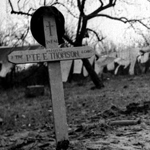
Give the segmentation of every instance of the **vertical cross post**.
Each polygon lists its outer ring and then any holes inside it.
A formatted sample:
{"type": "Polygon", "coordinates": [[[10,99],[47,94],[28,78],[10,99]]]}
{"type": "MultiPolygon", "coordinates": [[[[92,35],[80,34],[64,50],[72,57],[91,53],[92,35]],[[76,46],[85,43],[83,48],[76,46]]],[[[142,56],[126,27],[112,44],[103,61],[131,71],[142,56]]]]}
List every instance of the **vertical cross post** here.
{"type": "Polygon", "coordinates": [[[8,60],[13,63],[18,64],[24,63],[28,63],[47,62],[49,75],[50,89],[53,113],[55,132],[57,147],[56,145],[56,150],[66,150],[68,147],[69,142],[68,137],[68,128],[66,116],[66,110],[65,106],[64,93],[62,80],[61,69],[60,61],[64,60],[77,59],[88,58],[94,55],[94,50],[87,46],[64,48],[59,48],[58,43],[58,39],[57,35],[61,38],[63,31],[63,30],[58,33],[57,30],[58,24],[60,25],[57,19],[59,19],[57,15],[55,14],[60,14],[60,13],[56,8],[52,7],[51,6],[50,13],[48,13],[49,8],[47,7],[41,7],[36,11],[32,21],[30,25],[34,24],[31,29],[32,32],[37,41],[46,47],[46,49],[29,50],[21,51],[22,50],[13,51],[9,54],[8,55],[8,60]],[[43,36],[43,32],[37,32],[39,31],[43,31],[43,27],[44,29],[44,34],[43,36]],[[42,15],[42,18],[39,22],[39,18],[40,16],[40,19],[42,15]],[[45,41],[45,44],[42,42],[45,41]],[[43,13],[41,16],[42,11],[43,13]]]}
{"type": "MultiPolygon", "coordinates": [[[[60,149],[64,146],[68,144],[68,129],[66,117],[66,111],[64,97],[64,93],[62,79],[61,70],[60,61],[56,61],[54,62],[48,62],[48,68],[49,76],[50,88],[52,104],[54,121],[55,129],[55,133],[57,145],[57,149],[59,150],[60,149]]],[[[58,47],[57,29],[56,28],[55,18],[54,17],[50,17],[44,16],[43,21],[44,26],[45,44],[47,49],[50,48],[54,48],[58,47]]]]}

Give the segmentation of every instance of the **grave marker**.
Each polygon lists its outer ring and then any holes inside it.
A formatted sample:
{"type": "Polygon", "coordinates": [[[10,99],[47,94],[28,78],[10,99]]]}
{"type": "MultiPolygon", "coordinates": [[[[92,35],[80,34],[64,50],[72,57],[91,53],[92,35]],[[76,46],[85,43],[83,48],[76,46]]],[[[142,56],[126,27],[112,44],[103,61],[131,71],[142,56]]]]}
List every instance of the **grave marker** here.
{"type": "Polygon", "coordinates": [[[8,56],[8,60],[13,63],[18,64],[23,63],[48,62],[48,67],[49,77],[51,96],[53,112],[54,119],[55,133],[57,145],[57,150],[62,149],[67,149],[69,143],[68,136],[68,129],[66,116],[66,112],[64,96],[63,83],[62,84],[61,68],[60,61],[62,60],[75,59],[88,58],[94,55],[94,50],[87,46],[81,47],[60,48],[59,48],[58,44],[58,40],[57,33],[55,16],[51,15],[52,16],[46,15],[44,16],[43,17],[43,25],[44,31],[45,45],[46,49],[40,50],[33,50],[19,51],[19,50],[11,52],[8,56]]]}

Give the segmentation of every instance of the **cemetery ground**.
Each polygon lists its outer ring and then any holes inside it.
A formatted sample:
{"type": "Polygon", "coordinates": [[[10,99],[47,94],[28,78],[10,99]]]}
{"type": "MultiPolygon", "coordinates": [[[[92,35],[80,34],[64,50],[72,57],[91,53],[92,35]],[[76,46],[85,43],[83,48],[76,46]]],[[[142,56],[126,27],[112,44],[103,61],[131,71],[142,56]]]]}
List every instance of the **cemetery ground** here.
{"type": "MultiPolygon", "coordinates": [[[[78,81],[70,83],[64,83],[64,90],[66,106],[69,138],[70,144],[68,150],[150,150],[150,73],[141,75],[133,76],[114,76],[106,74],[104,82],[105,87],[101,89],[93,89],[93,84],[91,80],[87,79],[83,81],[78,81]]],[[[0,150],[51,150],[55,149],[55,142],[52,111],[49,88],[45,86],[45,91],[44,95],[29,98],[25,96],[25,88],[15,88],[7,90],[0,90],[0,150]]]]}

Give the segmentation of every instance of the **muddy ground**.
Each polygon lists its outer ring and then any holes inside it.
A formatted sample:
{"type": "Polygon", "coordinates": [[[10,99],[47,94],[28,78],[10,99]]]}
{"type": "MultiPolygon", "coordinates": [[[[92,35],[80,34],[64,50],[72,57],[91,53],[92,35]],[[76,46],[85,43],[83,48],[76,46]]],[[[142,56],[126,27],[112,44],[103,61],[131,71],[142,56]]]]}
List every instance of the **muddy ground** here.
{"type": "MultiPolygon", "coordinates": [[[[111,76],[107,76],[104,82],[105,86],[103,89],[96,89],[92,90],[93,83],[88,79],[83,82],[64,83],[64,87],[67,115],[68,128],[70,144],[68,150],[150,150],[150,73],[136,76],[119,76],[115,77],[111,76]]],[[[56,147],[55,143],[52,110],[48,87],[45,87],[45,95],[31,98],[25,97],[25,88],[14,88],[10,90],[0,90],[0,150],[52,150],[56,147]]]]}

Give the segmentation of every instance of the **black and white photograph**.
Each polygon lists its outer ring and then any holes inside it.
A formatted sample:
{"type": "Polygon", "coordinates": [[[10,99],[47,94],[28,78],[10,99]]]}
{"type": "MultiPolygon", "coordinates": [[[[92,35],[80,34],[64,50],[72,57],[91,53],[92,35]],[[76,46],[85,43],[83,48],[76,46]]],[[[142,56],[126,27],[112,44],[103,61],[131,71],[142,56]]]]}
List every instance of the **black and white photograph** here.
{"type": "Polygon", "coordinates": [[[150,150],[150,0],[46,0],[1,0],[0,11],[0,150],[150,150]]]}

